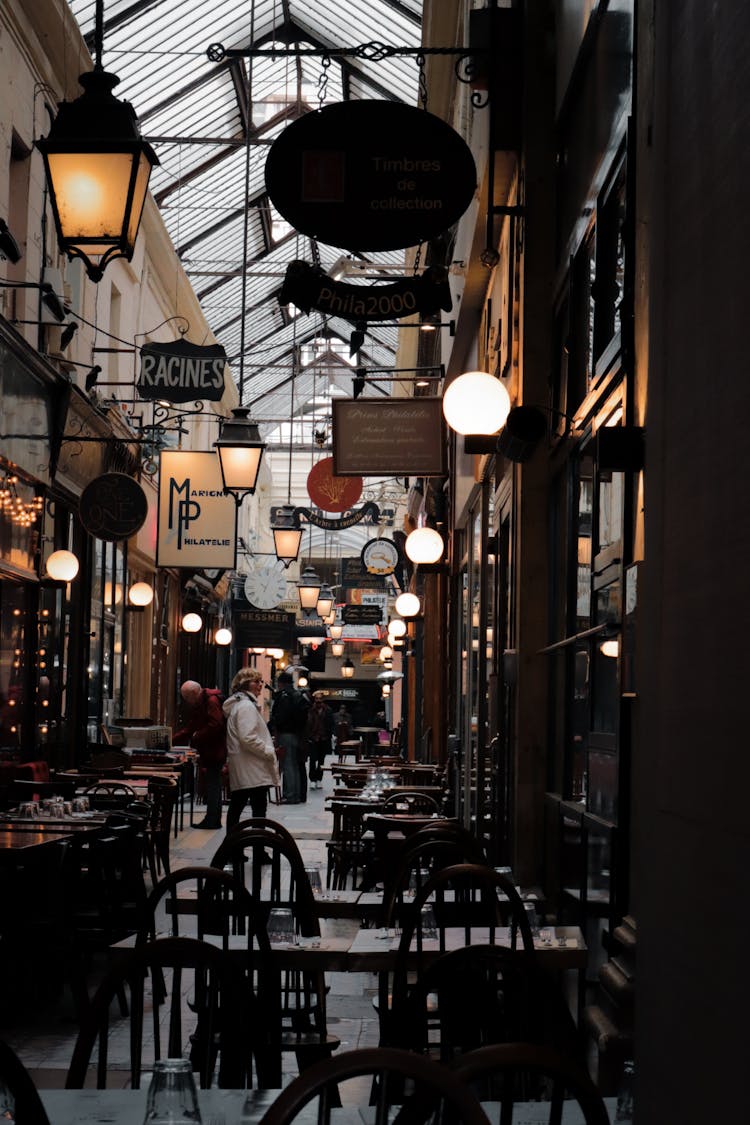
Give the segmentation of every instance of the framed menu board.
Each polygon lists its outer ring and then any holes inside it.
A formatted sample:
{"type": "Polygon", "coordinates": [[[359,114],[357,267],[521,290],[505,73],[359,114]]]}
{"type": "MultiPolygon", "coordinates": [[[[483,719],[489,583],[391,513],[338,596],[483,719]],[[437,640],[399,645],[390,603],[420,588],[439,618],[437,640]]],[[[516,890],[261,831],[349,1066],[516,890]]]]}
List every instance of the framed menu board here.
{"type": "Polygon", "coordinates": [[[443,476],[447,474],[447,454],[441,398],[426,397],[382,401],[333,399],[333,471],[337,476],[375,475],[443,476]]]}

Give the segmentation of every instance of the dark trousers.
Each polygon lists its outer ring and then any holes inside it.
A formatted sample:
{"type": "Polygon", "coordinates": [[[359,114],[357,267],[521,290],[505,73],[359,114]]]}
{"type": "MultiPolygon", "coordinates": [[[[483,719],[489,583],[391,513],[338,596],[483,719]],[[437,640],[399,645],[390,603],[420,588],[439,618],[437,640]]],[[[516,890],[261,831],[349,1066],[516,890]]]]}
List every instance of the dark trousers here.
{"type": "Polygon", "coordinates": [[[240,821],[240,815],[249,800],[253,818],[265,818],[267,813],[268,791],[268,786],[260,786],[239,789],[231,791],[226,820],[226,829],[228,834],[240,821]]]}
{"type": "Polygon", "coordinates": [[[290,732],[283,732],[278,737],[278,742],[284,751],[282,766],[283,798],[287,803],[301,803],[306,800],[307,792],[307,776],[304,759],[304,748],[300,739],[297,735],[290,732]]]}
{"type": "Polygon", "coordinates": [[[330,740],[309,741],[309,780],[316,783],[322,781],[323,775],[322,769],[326,754],[331,751],[331,745],[330,740]]]}
{"type": "Polygon", "coordinates": [[[205,820],[213,827],[217,828],[221,827],[222,815],[222,766],[218,765],[205,766],[205,791],[206,809],[205,820]]]}

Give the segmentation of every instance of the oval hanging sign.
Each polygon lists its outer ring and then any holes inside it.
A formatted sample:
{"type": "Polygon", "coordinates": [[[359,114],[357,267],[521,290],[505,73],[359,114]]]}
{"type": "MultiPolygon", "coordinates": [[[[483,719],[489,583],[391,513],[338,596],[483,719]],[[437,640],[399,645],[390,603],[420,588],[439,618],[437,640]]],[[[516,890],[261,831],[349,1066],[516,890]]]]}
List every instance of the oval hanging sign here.
{"type": "Polygon", "coordinates": [[[280,214],[300,232],[328,244],[354,251],[383,251],[414,245],[440,234],[454,224],[467,208],[476,189],[476,169],[471,151],[457,132],[437,116],[416,107],[383,101],[367,100],[333,104],[304,115],[286,128],[269,149],[265,172],[267,192],[280,214]]]}
{"type": "Polygon", "coordinates": [[[114,472],[101,475],[90,482],[83,491],[79,500],[79,517],[87,532],[97,538],[110,542],[124,540],[135,534],[144,525],[148,512],[148,502],[145,492],[137,481],[123,473],[114,472]]]}
{"type": "Polygon", "coordinates": [[[363,480],[361,476],[345,477],[336,476],[333,472],[333,458],[329,457],[318,461],[307,476],[307,491],[313,504],[324,511],[339,513],[346,511],[355,505],[360,498],[363,488],[363,480]]]}

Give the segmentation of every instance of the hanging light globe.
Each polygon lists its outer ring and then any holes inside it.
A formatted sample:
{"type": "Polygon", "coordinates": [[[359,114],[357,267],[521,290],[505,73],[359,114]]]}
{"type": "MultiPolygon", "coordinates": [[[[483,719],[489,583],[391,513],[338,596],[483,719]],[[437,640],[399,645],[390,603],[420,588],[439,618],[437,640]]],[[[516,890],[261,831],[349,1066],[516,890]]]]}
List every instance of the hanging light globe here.
{"type": "Polygon", "coordinates": [[[301,608],[307,611],[315,611],[322,584],[323,583],[313,567],[307,566],[301,575],[297,585],[299,599],[301,608]]]}
{"type": "Polygon", "coordinates": [[[388,645],[384,645],[380,650],[379,656],[379,660],[382,662],[392,658],[393,652],[392,648],[388,645]]]}
{"type": "Polygon", "coordinates": [[[389,621],[388,626],[388,635],[396,638],[403,637],[407,631],[407,627],[405,622],[399,618],[394,618],[389,621]]]}
{"type": "Polygon", "coordinates": [[[283,658],[284,654],[284,650],[279,648],[267,648],[266,651],[267,655],[272,659],[279,661],[283,658]]]}
{"type": "Polygon", "coordinates": [[[202,617],[197,612],[188,612],[183,616],[181,624],[183,631],[190,633],[196,633],[200,631],[203,625],[202,617]]]}
{"type": "Polygon", "coordinates": [[[329,625],[329,634],[332,640],[339,640],[342,636],[344,628],[343,624],[339,622],[329,625]]]}
{"type": "Polygon", "coordinates": [[[608,658],[616,658],[619,656],[620,646],[618,638],[604,640],[600,645],[599,649],[602,655],[608,658]]]}
{"type": "Polygon", "coordinates": [[[46,574],[55,581],[69,582],[76,577],[79,571],[79,562],[77,558],[70,550],[57,550],[50,555],[46,564],[46,574]]]}
{"type": "Polygon", "coordinates": [[[253,647],[251,650],[252,653],[256,655],[262,655],[266,653],[266,647],[253,647]]]}
{"type": "Polygon", "coordinates": [[[510,395],[500,380],[486,372],[472,371],[458,376],[447,388],[443,397],[443,413],[447,423],[456,432],[463,435],[487,434],[496,434],[504,425],[511,408],[510,395]]]}
{"type": "Polygon", "coordinates": [[[334,657],[340,657],[343,655],[345,647],[344,642],[340,640],[332,641],[331,648],[331,652],[334,657]]]}
{"type": "Polygon", "coordinates": [[[414,529],[405,540],[405,549],[407,556],[413,563],[430,565],[437,562],[442,558],[444,551],[444,543],[441,535],[436,530],[426,527],[414,529]]]}
{"type": "Polygon", "coordinates": [[[215,644],[222,646],[230,645],[232,641],[232,630],[227,627],[221,627],[216,630],[214,636],[215,644]]]}
{"type": "Polygon", "coordinates": [[[322,618],[327,618],[333,608],[334,600],[334,596],[328,584],[323,582],[320,588],[315,608],[318,615],[322,618]]]}
{"type": "Polygon", "coordinates": [[[401,617],[408,618],[415,617],[420,613],[421,605],[419,597],[411,592],[405,592],[397,596],[394,607],[396,611],[401,617]]]}
{"type": "Polygon", "coordinates": [[[152,603],[154,596],[154,592],[152,586],[148,583],[140,581],[133,584],[128,591],[128,600],[133,606],[144,607],[152,603]]]}

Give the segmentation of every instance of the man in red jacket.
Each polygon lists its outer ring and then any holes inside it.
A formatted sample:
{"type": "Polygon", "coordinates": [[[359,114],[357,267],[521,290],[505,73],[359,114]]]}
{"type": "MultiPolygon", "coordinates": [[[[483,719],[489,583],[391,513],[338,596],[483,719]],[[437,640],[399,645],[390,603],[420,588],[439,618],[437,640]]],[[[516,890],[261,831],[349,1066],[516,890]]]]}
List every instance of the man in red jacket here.
{"type": "Polygon", "coordinates": [[[227,756],[224,717],[222,709],[222,694],[216,689],[204,689],[196,681],[187,681],[182,684],[180,691],[183,700],[190,710],[186,725],[173,735],[173,742],[178,745],[181,741],[190,743],[197,750],[199,766],[205,771],[206,817],[194,827],[201,829],[219,829],[222,825],[221,815],[222,803],[222,770],[227,756]]]}

